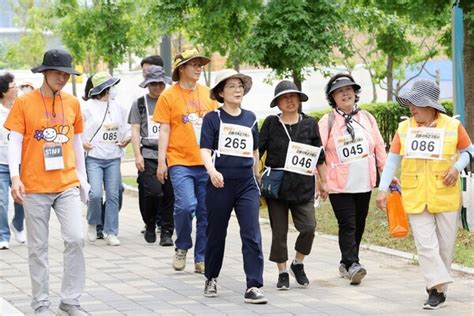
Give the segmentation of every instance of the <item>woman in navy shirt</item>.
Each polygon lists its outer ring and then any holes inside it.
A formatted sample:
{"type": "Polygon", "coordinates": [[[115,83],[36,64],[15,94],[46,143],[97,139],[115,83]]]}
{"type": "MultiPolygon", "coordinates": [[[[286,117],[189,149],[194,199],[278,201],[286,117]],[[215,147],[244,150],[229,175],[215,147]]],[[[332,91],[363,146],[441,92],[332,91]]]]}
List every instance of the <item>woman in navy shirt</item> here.
{"type": "Polygon", "coordinates": [[[217,278],[222,267],[227,229],[231,213],[234,208],[241,230],[242,249],[247,288],[243,298],[246,303],[264,304],[268,301],[260,289],[263,285],[263,258],[259,220],[259,191],[256,181],[258,154],[258,128],[255,114],[241,108],[242,97],[251,89],[252,81],[250,77],[236,72],[235,70],[228,69],[221,71],[218,75],[214,86],[210,91],[210,97],[224,104],[219,109],[206,115],[203,120],[200,143],[201,151],[201,156],[210,178],[207,187],[207,193],[206,203],[208,211],[207,244],[205,258],[205,274],[206,278],[204,296],[209,297],[217,297],[217,278]]]}

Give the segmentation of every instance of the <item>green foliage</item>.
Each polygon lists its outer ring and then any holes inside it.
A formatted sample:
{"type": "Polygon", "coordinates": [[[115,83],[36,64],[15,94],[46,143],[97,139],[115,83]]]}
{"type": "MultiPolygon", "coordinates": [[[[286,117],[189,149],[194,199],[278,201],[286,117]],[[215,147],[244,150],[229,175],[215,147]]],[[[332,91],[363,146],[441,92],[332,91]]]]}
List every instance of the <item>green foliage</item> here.
{"type": "MultiPolygon", "coordinates": [[[[401,106],[396,102],[387,102],[381,103],[362,104],[361,108],[371,113],[375,118],[382,136],[387,147],[388,147],[398,127],[398,123],[401,121],[402,117],[410,117],[410,112],[408,107],[401,106]]],[[[440,101],[447,111],[447,115],[452,116],[453,114],[453,104],[451,100],[440,101]]],[[[329,109],[325,111],[313,112],[308,114],[320,120],[322,116],[330,111],[329,109]]]]}
{"type": "Polygon", "coordinates": [[[245,57],[248,62],[260,66],[272,68],[278,76],[292,76],[296,83],[304,80],[305,67],[312,66],[316,68],[333,64],[333,58],[334,48],[338,48],[348,53],[342,27],[344,20],[340,13],[338,4],[329,0],[314,1],[296,0],[274,0],[269,2],[263,11],[248,44],[252,53],[245,57]]]}

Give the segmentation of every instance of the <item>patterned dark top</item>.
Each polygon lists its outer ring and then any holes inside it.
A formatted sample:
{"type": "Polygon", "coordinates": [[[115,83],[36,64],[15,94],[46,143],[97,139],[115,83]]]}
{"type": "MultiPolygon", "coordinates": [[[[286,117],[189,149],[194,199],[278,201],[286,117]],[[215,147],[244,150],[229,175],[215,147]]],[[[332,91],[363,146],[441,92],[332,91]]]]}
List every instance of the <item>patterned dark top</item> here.
{"type": "MultiPolygon", "coordinates": [[[[266,118],[263,124],[259,137],[259,152],[261,157],[267,151],[267,156],[265,160],[265,166],[276,168],[282,168],[284,167],[289,141],[288,137],[284,129],[277,116],[271,115],[266,118]]],[[[314,176],[307,176],[285,171],[279,193],[279,199],[291,202],[306,202],[313,199],[315,191],[314,176]]],[[[285,125],[292,140],[293,141],[314,146],[321,147],[322,145],[318,127],[317,120],[304,114],[300,114],[300,121],[292,125],[285,125]]],[[[317,165],[324,163],[324,152],[321,152],[317,165]]]]}

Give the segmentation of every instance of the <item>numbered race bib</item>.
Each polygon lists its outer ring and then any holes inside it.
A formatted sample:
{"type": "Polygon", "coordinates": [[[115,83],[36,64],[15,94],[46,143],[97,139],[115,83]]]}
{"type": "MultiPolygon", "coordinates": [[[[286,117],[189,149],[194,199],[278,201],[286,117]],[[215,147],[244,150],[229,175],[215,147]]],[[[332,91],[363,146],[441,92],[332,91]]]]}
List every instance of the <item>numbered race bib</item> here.
{"type": "Polygon", "coordinates": [[[417,128],[409,128],[407,134],[406,138],[405,151],[405,158],[432,159],[437,160],[442,159],[442,153],[444,138],[444,129],[434,128],[419,127],[417,128]]]}
{"type": "Polygon", "coordinates": [[[234,124],[222,123],[221,121],[219,133],[218,147],[218,151],[222,154],[240,157],[246,157],[250,158],[253,157],[253,137],[251,128],[239,125],[234,124]]]}
{"type": "Polygon", "coordinates": [[[158,140],[159,139],[159,135],[160,123],[156,123],[156,122],[152,120],[152,116],[148,116],[148,139],[154,139],[158,140]]]}
{"type": "Polygon", "coordinates": [[[349,163],[361,159],[368,157],[368,144],[366,138],[361,134],[357,135],[353,141],[351,135],[347,135],[341,136],[335,140],[337,153],[340,163],[349,163]]]}
{"type": "Polygon", "coordinates": [[[45,143],[43,146],[45,169],[46,171],[55,170],[59,170],[64,168],[64,162],[62,150],[62,146],[61,144],[49,143],[45,143]]]}
{"type": "Polygon", "coordinates": [[[118,135],[119,129],[118,124],[117,124],[113,122],[107,122],[102,125],[102,126],[99,132],[99,139],[98,139],[100,143],[113,144],[117,143],[118,141],[118,135]]]}
{"type": "Polygon", "coordinates": [[[290,141],[288,147],[284,169],[287,171],[310,176],[314,175],[314,173],[319,156],[321,152],[321,148],[319,147],[309,145],[296,142],[290,141]]]}

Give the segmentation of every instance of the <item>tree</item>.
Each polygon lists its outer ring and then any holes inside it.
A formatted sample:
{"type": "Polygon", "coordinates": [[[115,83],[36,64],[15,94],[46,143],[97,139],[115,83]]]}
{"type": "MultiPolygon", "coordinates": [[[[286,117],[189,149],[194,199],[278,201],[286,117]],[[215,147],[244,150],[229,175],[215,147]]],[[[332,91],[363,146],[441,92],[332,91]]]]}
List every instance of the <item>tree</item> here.
{"type": "Polygon", "coordinates": [[[373,48],[364,55],[358,54],[357,47],[353,46],[353,50],[364,62],[371,73],[372,83],[378,83],[383,89],[387,90],[387,101],[393,100],[393,96],[398,94],[403,87],[422,72],[427,61],[439,53],[442,47],[440,39],[449,30],[449,10],[442,6],[440,1],[436,0],[431,2],[433,11],[426,10],[422,2],[398,0],[393,1],[381,0],[348,1],[347,10],[350,17],[351,26],[357,30],[366,34],[366,45],[373,48]],[[417,68],[417,74],[411,78],[405,79],[405,71],[407,67],[417,68]]]}
{"type": "Polygon", "coordinates": [[[246,60],[253,64],[272,68],[278,77],[291,77],[300,90],[301,84],[305,77],[307,67],[311,66],[315,69],[333,64],[333,55],[336,47],[348,54],[345,37],[344,39],[342,28],[344,21],[337,4],[330,0],[311,1],[299,0],[274,0],[267,3],[248,42],[249,49],[252,53],[246,56],[246,60]]]}
{"type": "Polygon", "coordinates": [[[49,6],[49,2],[44,0],[39,1],[29,0],[20,0],[10,3],[15,13],[15,23],[23,32],[18,42],[12,43],[4,43],[5,48],[3,58],[9,67],[20,68],[31,67],[37,65],[42,62],[42,57],[46,47],[46,39],[49,33],[49,25],[50,15],[48,10],[49,6]]]}

